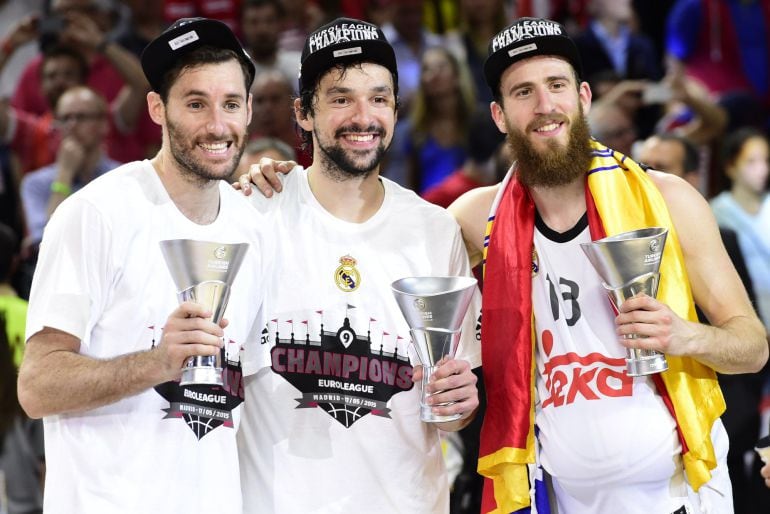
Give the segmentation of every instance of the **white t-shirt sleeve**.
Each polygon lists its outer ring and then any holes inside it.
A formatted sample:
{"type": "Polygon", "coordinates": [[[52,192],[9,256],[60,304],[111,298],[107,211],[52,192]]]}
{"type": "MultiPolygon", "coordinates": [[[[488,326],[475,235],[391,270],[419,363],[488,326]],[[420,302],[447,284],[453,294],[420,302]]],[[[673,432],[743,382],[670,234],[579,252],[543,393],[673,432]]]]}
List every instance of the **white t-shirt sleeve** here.
{"type": "Polygon", "coordinates": [[[55,328],[79,338],[82,344],[87,344],[86,335],[90,320],[98,317],[106,299],[112,268],[110,257],[111,228],[95,207],[81,197],[72,197],[58,207],[45,229],[31,291],[26,329],[26,340],[45,327],[55,328]]]}

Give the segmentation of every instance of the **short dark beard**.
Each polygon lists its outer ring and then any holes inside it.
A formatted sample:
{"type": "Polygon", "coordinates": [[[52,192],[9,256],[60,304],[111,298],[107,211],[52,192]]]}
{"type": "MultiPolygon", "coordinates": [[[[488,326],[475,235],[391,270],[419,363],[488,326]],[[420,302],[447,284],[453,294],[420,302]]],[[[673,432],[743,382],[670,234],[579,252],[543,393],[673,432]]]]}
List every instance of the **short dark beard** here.
{"type": "Polygon", "coordinates": [[[590,130],[581,105],[577,116],[571,121],[567,146],[562,148],[557,141],[549,141],[548,150],[542,153],[535,149],[523,132],[511,126],[506,122],[508,131],[507,141],[517,162],[517,172],[519,180],[528,187],[541,187],[552,188],[568,184],[587,173],[592,159],[592,148],[590,142],[590,130]]]}
{"type": "Polygon", "coordinates": [[[362,166],[357,165],[347,154],[345,150],[337,143],[327,146],[322,145],[318,134],[314,127],[315,143],[321,151],[322,168],[327,175],[336,180],[341,181],[353,178],[367,178],[381,163],[389,147],[385,147],[382,143],[386,132],[380,127],[370,126],[364,129],[356,127],[342,127],[336,131],[335,138],[339,137],[344,133],[377,133],[381,142],[370,162],[362,166]]]}
{"type": "Polygon", "coordinates": [[[221,174],[215,173],[203,164],[192,157],[189,149],[183,148],[178,141],[184,141],[185,136],[172,121],[167,118],[166,123],[168,131],[170,153],[172,157],[177,164],[183,176],[190,182],[202,187],[213,181],[229,179],[239,163],[240,159],[245,147],[243,142],[246,136],[246,133],[241,140],[240,145],[235,137],[231,144],[236,146],[237,152],[225,173],[221,174]]]}

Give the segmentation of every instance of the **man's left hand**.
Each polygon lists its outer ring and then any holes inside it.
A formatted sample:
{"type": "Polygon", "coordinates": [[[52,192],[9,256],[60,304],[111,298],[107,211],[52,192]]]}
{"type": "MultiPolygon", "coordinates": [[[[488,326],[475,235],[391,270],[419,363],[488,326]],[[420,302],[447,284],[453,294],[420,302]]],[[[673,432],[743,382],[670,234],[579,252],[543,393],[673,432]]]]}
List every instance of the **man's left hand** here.
{"type": "MultiPolygon", "coordinates": [[[[434,414],[444,416],[459,414],[466,417],[475,411],[479,404],[478,391],[476,386],[477,378],[467,361],[450,358],[446,358],[441,360],[433,374],[427,387],[429,395],[427,399],[428,404],[433,405],[434,414]],[[449,402],[455,402],[450,405],[440,405],[449,402]]],[[[413,380],[417,385],[422,380],[423,366],[416,366],[413,375],[413,380]]]]}
{"type": "Polygon", "coordinates": [[[641,294],[622,302],[616,319],[617,333],[620,337],[620,343],[627,347],[653,350],[672,355],[690,355],[694,353],[692,346],[697,338],[693,324],[682,319],[666,305],[647,295],[641,294]],[[634,334],[636,338],[626,338],[634,334]]]}

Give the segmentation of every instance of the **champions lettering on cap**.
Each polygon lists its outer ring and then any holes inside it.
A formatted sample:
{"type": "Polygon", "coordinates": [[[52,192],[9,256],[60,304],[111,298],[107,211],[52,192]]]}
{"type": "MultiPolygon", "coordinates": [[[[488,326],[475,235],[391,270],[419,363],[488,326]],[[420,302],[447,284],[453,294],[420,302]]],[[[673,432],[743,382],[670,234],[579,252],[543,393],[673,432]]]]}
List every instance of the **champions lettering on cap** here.
{"type": "Polygon", "coordinates": [[[302,52],[299,79],[300,92],[314,87],[316,81],[323,73],[337,65],[359,62],[372,62],[386,67],[394,76],[397,82],[397,68],[395,54],[392,47],[382,32],[376,25],[350,18],[339,18],[316,30],[308,36],[302,52]]]}
{"type": "Polygon", "coordinates": [[[256,71],[255,65],[234,34],[227,25],[217,20],[197,17],[199,18],[183,18],[176,21],[159,36],[146,46],[141,55],[141,64],[144,72],[153,90],[157,92],[161,85],[165,73],[172,68],[181,56],[204,45],[222,49],[228,49],[233,51],[246,62],[251,72],[252,82],[256,71]]]}
{"type": "Polygon", "coordinates": [[[484,73],[487,84],[492,91],[493,96],[497,96],[500,80],[503,73],[512,63],[535,56],[552,55],[564,58],[572,65],[576,72],[578,77],[582,77],[582,65],[576,45],[568,35],[564,26],[556,22],[546,19],[525,17],[517,20],[512,24],[501,31],[491,40],[488,49],[488,56],[484,64],[484,73]]]}

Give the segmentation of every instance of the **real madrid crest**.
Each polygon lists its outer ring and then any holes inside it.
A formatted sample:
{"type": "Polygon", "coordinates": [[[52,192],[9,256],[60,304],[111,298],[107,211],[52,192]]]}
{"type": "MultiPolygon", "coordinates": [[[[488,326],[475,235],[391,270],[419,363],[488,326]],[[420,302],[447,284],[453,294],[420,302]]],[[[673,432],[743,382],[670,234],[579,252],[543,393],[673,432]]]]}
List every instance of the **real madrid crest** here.
{"type": "Polygon", "coordinates": [[[532,255],[532,277],[534,277],[538,274],[539,270],[539,258],[536,249],[533,248],[532,255]]]}
{"type": "Polygon", "coordinates": [[[339,289],[345,292],[351,292],[355,290],[359,287],[361,279],[359,271],[355,267],[357,262],[351,255],[345,255],[339,259],[340,265],[335,271],[334,275],[335,283],[339,289]]]}

